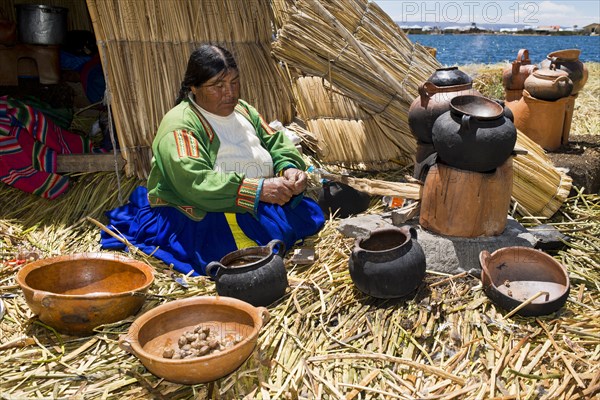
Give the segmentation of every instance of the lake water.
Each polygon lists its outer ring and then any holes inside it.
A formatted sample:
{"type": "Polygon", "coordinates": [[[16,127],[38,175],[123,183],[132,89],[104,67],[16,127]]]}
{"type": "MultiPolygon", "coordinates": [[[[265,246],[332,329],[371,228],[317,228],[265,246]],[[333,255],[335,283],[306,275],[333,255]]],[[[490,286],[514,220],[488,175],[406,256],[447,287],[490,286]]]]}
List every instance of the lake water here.
{"type": "Polygon", "coordinates": [[[538,63],[544,60],[547,54],[556,50],[576,48],[581,50],[580,60],[584,62],[600,62],[600,36],[540,36],[494,35],[446,34],[434,35],[412,34],[407,36],[414,42],[437,49],[437,59],[445,66],[479,63],[491,64],[503,62],[512,61],[516,58],[519,49],[524,48],[528,50],[532,63],[538,63]]]}

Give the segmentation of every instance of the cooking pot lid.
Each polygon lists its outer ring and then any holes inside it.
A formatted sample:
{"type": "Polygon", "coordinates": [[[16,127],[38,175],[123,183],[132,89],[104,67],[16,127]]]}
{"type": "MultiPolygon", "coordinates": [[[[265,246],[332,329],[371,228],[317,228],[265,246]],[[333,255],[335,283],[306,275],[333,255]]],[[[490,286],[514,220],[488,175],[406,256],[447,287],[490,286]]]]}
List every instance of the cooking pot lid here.
{"type": "Polygon", "coordinates": [[[538,69],[532,73],[534,76],[543,77],[549,77],[556,78],[562,76],[568,76],[567,72],[563,70],[559,70],[548,68],[541,68],[543,69],[538,69]]]}

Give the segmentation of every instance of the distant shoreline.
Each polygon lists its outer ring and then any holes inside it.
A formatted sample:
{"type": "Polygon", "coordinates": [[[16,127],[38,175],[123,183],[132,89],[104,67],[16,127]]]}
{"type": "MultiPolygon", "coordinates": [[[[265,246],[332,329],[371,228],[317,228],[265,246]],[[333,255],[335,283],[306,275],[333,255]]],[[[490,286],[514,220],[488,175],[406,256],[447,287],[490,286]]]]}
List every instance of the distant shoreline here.
{"type": "Polygon", "coordinates": [[[591,34],[587,33],[573,32],[547,32],[539,33],[528,31],[506,32],[501,32],[479,31],[475,32],[471,31],[467,32],[460,31],[436,32],[415,30],[407,29],[408,30],[402,29],[405,34],[434,35],[479,35],[502,36],[598,36],[591,34]]]}

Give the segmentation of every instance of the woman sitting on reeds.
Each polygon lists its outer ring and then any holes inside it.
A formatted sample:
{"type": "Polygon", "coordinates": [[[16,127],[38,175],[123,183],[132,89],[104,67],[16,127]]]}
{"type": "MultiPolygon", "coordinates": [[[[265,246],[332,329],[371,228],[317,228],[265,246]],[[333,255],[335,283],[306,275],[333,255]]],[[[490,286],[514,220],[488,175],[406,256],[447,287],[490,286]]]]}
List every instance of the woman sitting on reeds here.
{"type": "MultiPolygon", "coordinates": [[[[191,54],[175,107],[163,117],[153,144],[153,157],[147,187],[139,187],[132,193],[129,204],[107,212],[111,228],[147,254],[151,254],[183,273],[205,274],[206,265],[237,249],[265,244],[274,239],[282,240],[288,249],[298,241],[319,231],[325,222],[320,207],[312,200],[302,196],[308,182],[302,157],[283,131],[274,132],[254,108],[239,98],[240,78],[236,62],[230,52],[220,46],[202,45],[191,54]]],[[[102,247],[106,249],[125,249],[122,242],[102,232],[102,247]]]]}

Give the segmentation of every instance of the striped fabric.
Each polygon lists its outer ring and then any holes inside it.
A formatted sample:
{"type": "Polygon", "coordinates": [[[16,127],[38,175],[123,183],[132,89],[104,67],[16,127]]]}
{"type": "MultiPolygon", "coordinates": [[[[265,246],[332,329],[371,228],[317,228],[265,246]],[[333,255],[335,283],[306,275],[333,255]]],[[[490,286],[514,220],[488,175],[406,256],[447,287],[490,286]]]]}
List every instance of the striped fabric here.
{"type": "Polygon", "coordinates": [[[54,199],[67,190],[69,183],[68,178],[55,173],[57,154],[67,154],[88,153],[92,152],[92,145],[89,139],[70,132],[56,125],[41,112],[16,99],[3,95],[0,99],[0,181],[15,188],[50,199],[54,199]]]}

